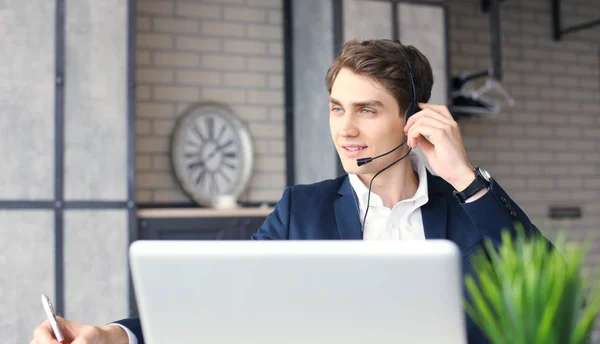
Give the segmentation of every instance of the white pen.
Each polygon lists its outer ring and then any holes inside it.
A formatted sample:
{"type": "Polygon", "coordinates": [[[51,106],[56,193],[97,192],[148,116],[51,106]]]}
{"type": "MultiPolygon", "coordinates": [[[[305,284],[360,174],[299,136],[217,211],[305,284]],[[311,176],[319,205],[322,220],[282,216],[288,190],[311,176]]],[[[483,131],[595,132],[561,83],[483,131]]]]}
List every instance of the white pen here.
{"type": "Polygon", "coordinates": [[[57,321],[55,312],[51,302],[49,298],[44,294],[42,296],[42,303],[48,320],[54,333],[56,340],[61,344],[65,344],[64,337],[61,331],[57,321]]]}

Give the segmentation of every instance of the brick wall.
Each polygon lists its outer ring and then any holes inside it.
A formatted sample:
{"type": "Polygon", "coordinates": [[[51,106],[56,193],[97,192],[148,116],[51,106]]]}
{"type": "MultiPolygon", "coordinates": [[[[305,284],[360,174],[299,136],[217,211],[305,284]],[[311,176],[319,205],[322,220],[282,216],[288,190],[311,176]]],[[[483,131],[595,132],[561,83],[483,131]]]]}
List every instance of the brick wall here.
{"type": "MultiPolygon", "coordinates": [[[[516,100],[515,108],[505,110],[494,119],[469,119],[460,121],[467,149],[474,164],[480,164],[488,169],[545,235],[554,240],[558,230],[566,230],[569,239],[581,242],[591,234],[596,235],[595,244],[588,257],[588,265],[594,272],[600,262],[600,184],[600,57],[600,27],[567,35],[557,42],[552,39],[550,0],[509,0],[501,3],[502,59],[505,87],[516,100]],[[577,220],[551,220],[547,216],[551,205],[576,205],[582,208],[582,218],[577,220]]],[[[450,0],[452,38],[451,65],[454,74],[464,71],[482,70],[491,66],[490,53],[489,16],[480,11],[477,1],[450,0]]],[[[563,26],[577,25],[600,18],[600,0],[562,0],[563,26]]],[[[595,343],[600,343],[600,323],[594,330],[595,343]]]]}
{"type": "MultiPolygon", "coordinates": [[[[223,100],[231,104],[240,117],[248,123],[253,136],[257,155],[256,165],[246,201],[277,201],[285,183],[283,65],[281,0],[137,0],[137,144],[138,202],[189,202],[172,177],[168,154],[170,133],[177,115],[193,102],[204,100],[223,100]]],[[[489,119],[462,119],[461,123],[467,148],[473,162],[487,167],[545,233],[552,237],[557,229],[567,228],[574,239],[582,239],[600,223],[600,142],[599,27],[568,35],[558,42],[552,41],[549,2],[545,0],[511,0],[501,3],[502,44],[504,85],[518,103],[513,109],[505,108],[499,116],[489,119]],[[581,205],[583,213],[582,219],[568,222],[550,221],[547,216],[549,205],[581,205]]],[[[485,69],[491,66],[488,15],[480,11],[479,1],[451,0],[450,4],[451,22],[451,65],[453,73],[485,69]]],[[[600,2],[593,0],[563,1],[563,25],[568,26],[600,18],[600,2]]],[[[593,252],[596,260],[600,260],[600,242],[593,252]]]]}
{"type": "MultiPolygon", "coordinates": [[[[600,27],[567,35],[559,42],[552,40],[550,0],[510,0],[501,3],[502,59],[504,73],[504,85],[517,101],[515,108],[504,110],[497,118],[461,120],[461,124],[467,148],[474,163],[486,167],[548,237],[554,237],[557,229],[568,230],[570,239],[584,240],[588,234],[600,232],[600,93],[600,27]],[[548,210],[551,205],[581,205],[582,219],[570,221],[549,221],[548,210]]],[[[483,70],[491,66],[490,55],[489,17],[480,10],[477,1],[450,0],[452,38],[451,63],[453,74],[465,71],[483,70]]],[[[563,25],[571,26],[600,18],[600,1],[594,0],[562,1],[563,25]]],[[[600,262],[600,237],[592,252],[591,262],[600,262]]]]}
{"type": "Polygon", "coordinates": [[[283,49],[282,0],[137,0],[136,70],[137,93],[136,110],[138,201],[144,203],[190,202],[189,198],[181,191],[171,172],[169,152],[170,134],[178,115],[192,104],[201,101],[221,101],[231,105],[234,111],[249,126],[255,149],[255,167],[248,191],[241,201],[261,202],[278,200],[285,185],[285,162],[283,72],[283,49]]]}

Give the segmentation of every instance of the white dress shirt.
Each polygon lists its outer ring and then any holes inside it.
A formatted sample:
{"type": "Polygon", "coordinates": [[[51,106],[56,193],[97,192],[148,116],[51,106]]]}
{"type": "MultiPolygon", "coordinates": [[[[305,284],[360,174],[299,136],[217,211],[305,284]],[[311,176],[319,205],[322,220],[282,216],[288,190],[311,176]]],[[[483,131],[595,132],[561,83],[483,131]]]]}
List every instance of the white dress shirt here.
{"type": "MultiPolygon", "coordinates": [[[[369,209],[364,227],[363,240],[425,240],[425,236],[423,222],[420,207],[428,202],[428,197],[427,174],[425,166],[421,161],[418,154],[411,152],[409,156],[413,170],[417,173],[418,180],[419,184],[415,194],[410,198],[401,201],[394,205],[391,209],[383,205],[381,197],[371,191],[369,209]]],[[[367,207],[369,188],[354,174],[349,174],[349,180],[357,196],[359,209],[360,220],[362,224],[367,207]]]]}

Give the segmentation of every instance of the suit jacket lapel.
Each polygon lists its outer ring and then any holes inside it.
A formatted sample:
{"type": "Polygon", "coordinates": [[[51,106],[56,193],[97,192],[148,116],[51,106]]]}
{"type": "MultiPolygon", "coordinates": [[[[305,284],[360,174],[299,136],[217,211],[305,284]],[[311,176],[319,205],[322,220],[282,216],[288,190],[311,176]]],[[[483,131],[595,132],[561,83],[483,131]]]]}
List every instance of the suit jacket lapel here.
{"type": "Polygon", "coordinates": [[[338,197],[334,202],[334,210],[337,229],[341,240],[362,240],[363,238],[359,216],[359,212],[356,198],[348,178],[347,175],[338,191],[338,197]]]}
{"type": "Polygon", "coordinates": [[[428,193],[429,201],[421,207],[421,211],[426,239],[447,239],[447,199],[443,195],[441,186],[438,185],[429,172],[427,172],[428,180],[428,193]]]}

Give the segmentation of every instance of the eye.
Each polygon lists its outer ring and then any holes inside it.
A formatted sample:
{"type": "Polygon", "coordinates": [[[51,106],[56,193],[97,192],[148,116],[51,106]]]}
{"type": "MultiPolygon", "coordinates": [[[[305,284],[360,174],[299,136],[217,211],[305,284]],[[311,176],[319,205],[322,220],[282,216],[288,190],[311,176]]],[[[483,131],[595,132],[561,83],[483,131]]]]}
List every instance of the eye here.
{"type": "Polygon", "coordinates": [[[332,107],[330,111],[333,112],[342,112],[342,109],[340,107],[336,106],[332,107]]]}
{"type": "Polygon", "coordinates": [[[362,108],[361,113],[367,115],[372,115],[376,113],[373,110],[369,109],[363,109],[362,108]]]}

